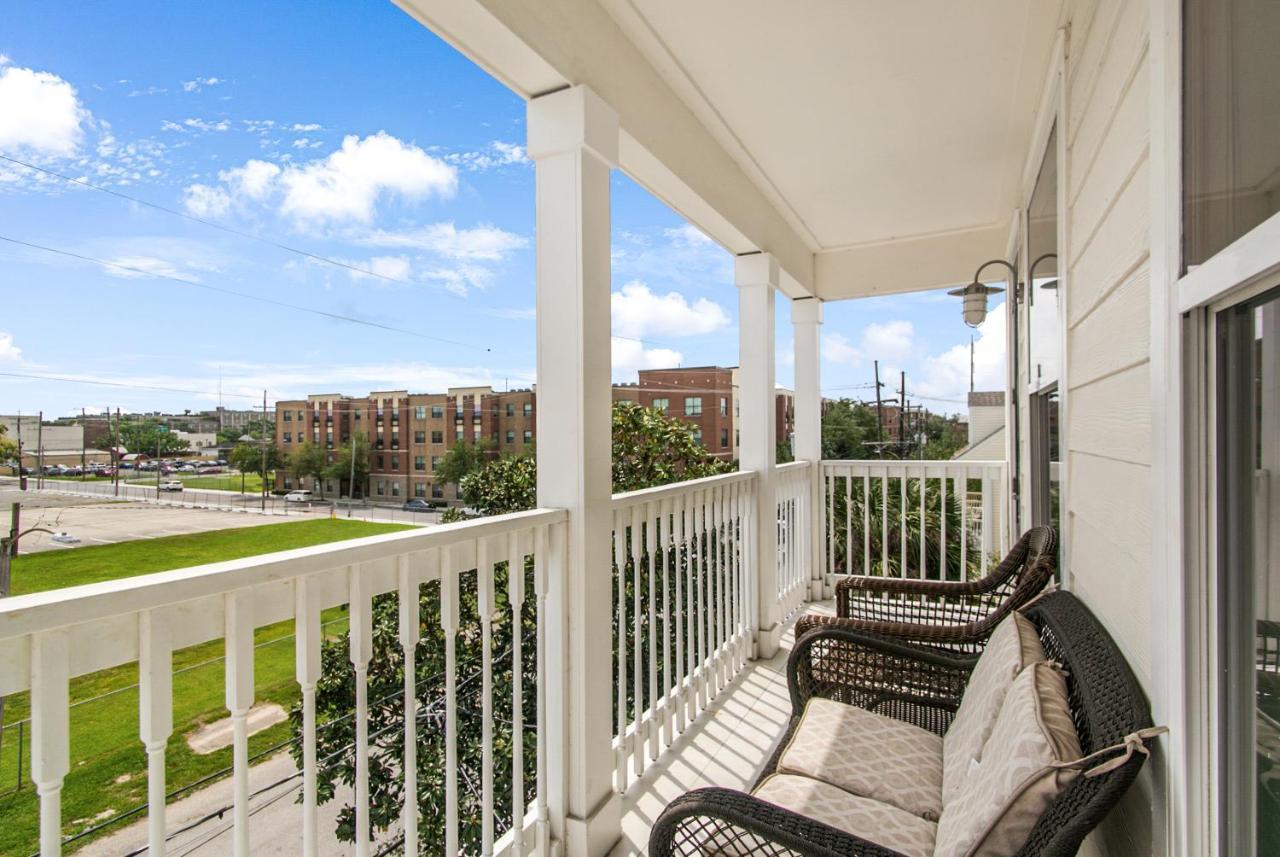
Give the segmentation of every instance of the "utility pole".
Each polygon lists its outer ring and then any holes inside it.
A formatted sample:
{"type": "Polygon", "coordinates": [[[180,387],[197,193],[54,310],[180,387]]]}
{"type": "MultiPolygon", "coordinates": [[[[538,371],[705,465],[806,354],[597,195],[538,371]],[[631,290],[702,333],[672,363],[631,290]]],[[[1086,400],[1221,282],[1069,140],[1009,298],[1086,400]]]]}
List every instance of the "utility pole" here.
{"type": "Polygon", "coordinates": [[[19,411],[17,417],[17,431],[18,465],[19,487],[24,492],[27,488],[27,477],[23,472],[24,465],[23,460],[22,421],[21,412],[19,411]]]}
{"type": "Polygon", "coordinates": [[[112,432],[110,416],[110,406],[107,410],[108,418],[108,434],[111,444],[111,453],[113,461],[113,481],[114,495],[118,497],[121,463],[121,457],[119,451],[119,439],[118,434],[120,430],[120,410],[117,406],[116,413],[115,428],[112,432]]]}
{"type": "Polygon", "coordinates": [[[355,482],[354,482],[356,458],[356,433],[354,428],[353,421],[348,420],[352,425],[350,433],[351,456],[349,478],[349,489],[348,518],[352,518],[352,507],[354,504],[354,494],[355,482]]]}
{"type": "Polygon", "coordinates": [[[882,383],[880,380],[878,360],[874,360],[876,402],[877,422],[877,437],[878,441],[881,445],[881,453],[883,453],[883,443],[884,439],[883,426],[883,407],[881,391],[882,383]]]}
{"type": "Polygon", "coordinates": [[[37,488],[43,489],[43,450],[42,437],[43,413],[41,409],[38,413],[37,438],[37,488]]]}
{"type": "Polygon", "coordinates": [[[267,469],[267,439],[265,435],[267,407],[267,392],[264,388],[263,395],[263,436],[261,440],[261,510],[264,514],[265,512],[267,469]]]}
{"type": "Polygon", "coordinates": [[[86,477],[86,454],[84,437],[84,433],[86,418],[86,410],[82,405],[82,416],[81,427],[82,431],[81,468],[81,482],[85,481],[86,477]]]}
{"type": "Polygon", "coordinates": [[[899,414],[898,425],[898,436],[899,456],[900,458],[905,450],[906,433],[906,407],[905,384],[905,371],[901,370],[900,376],[899,414]]]}

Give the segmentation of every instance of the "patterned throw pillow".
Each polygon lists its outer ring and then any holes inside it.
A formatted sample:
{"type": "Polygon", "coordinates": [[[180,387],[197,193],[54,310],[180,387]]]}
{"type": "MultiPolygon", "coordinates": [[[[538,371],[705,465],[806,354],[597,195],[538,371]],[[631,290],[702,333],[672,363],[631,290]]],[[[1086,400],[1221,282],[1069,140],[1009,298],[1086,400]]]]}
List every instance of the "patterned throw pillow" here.
{"type": "Polygon", "coordinates": [[[1077,761],[1083,755],[1071,715],[1065,677],[1056,666],[1043,661],[1026,668],[1015,680],[1006,697],[981,760],[974,772],[966,779],[958,795],[946,805],[939,823],[935,857],[1007,857],[1016,853],[1025,843],[1039,818],[1079,771],[1054,767],[1057,763],[1077,761]]]}
{"type": "Polygon", "coordinates": [[[1045,659],[1035,625],[1016,611],[995,629],[973,672],[955,717],[944,738],[942,800],[945,807],[955,798],[964,782],[971,766],[981,761],[982,753],[1009,688],[1015,678],[1028,665],[1045,659]]]}
{"type": "MultiPolygon", "coordinates": [[[[933,857],[936,825],[893,806],[847,793],[829,784],[802,776],[776,774],[766,779],[754,792],[757,797],[850,834],[886,847],[909,857],[933,857]]],[[[741,853],[739,849],[710,842],[704,851],[726,855],[741,853]]]]}
{"type": "Polygon", "coordinates": [[[823,698],[813,698],[807,703],[800,722],[778,762],[777,773],[802,775],[834,785],[848,792],[887,803],[935,823],[941,814],[942,763],[942,739],[935,734],[908,723],[854,706],[823,698]]]}

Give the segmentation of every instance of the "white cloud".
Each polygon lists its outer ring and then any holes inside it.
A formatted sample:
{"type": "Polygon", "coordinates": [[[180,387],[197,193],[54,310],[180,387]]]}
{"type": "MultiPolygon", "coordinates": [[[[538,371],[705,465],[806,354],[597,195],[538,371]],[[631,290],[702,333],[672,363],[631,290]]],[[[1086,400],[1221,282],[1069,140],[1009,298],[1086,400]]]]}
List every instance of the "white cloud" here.
{"type": "Polygon", "coordinates": [[[425,280],[436,283],[451,292],[460,296],[465,296],[473,289],[483,290],[491,283],[493,274],[489,269],[481,266],[464,263],[453,267],[441,267],[424,271],[421,276],[425,280]]]}
{"type": "Polygon", "coordinates": [[[499,141],[492,141],[482,150],[446,154],[443,160],[470,172],[528,163],[528,159],[524,148],[518,144],[499,141]]]}
{"type": "Polygon", "coordinates": [[[12,335],[5,331],[0,331],[0,363],[17,363],[22,361],[21,349],[15,345],[12,335]]]}
{"type": "Polygon", "coordinates": [[[663,234],[677,246],[696,247],[708,245],[713,243],[709,237],[696,227],[687,223],[679,227],[665,229],[663,234]]]}
{"type": "Polygon", "coordinates": [[[0,66],[0,150],[25,151],[45,156],[68,157],[75,155],[84,137],[83,124],[92,120],[89,112],[81,105],[75,87],[55,74],[5,64],[0,66]]]}
{"type": "Polygon", "coordinates": [[[412,264],[409,258],[404,256],[377,256],[362,262],[352,262],[351,264],[371,273],[352,270],[348,272],[353,280],[370,280],[377,279],[385,282],[385,277],[394,280],[408,281],[412,276],[412,264]]]}
{"type": "Polygon", "coordinates": [[[449,198],[456,191],[457,181],[456,169],[411,144],[406,144],[383,131],[360,140],[356,135],[345,136],[340,149],[323,159],[287,169],[281,177],[284,193],[281,211],[302,221],[337,221],[352,220],[366,222],[372,219],[376,202],[386,192],[412,199],[432,195],[449,198]]]}
{"type": "Polygon", "coordinates": [[[825,333],[821,339],[821,349],[823,360],[834,363],[844,363],[854,365],[860,365],[862,361],[861,353],[844,335],[837,333],[825,333]]]}
{"type": "Polygon", "coordinates": [[[666,348],[646,348],[643,343],[630,339],[624,339],[613,337],[611,343],[613,376],[616,381],[635,381],[637,369],[671,368],[679,366],[683,360],[681,352],[666,348]]]}
{"type": "Polygon", "coordinates": [[[210,121],[199,118],[186,118],[182,124],[188,128],[203,131],[224,132],[229,130],[230,126],[230,122],[225,119],[214,121],[210,121]]]}
{"type": "Polygon", "coordinates": [[[356,239],[357,243],[372,246],[419,249],[431,252],[449,259],[498,261],[503,259],[512,251],[526,247],[529,241],[524,237],[487,224],[482,224],[476,227],[459,229],[451,222],[440,222],[409,231],[400,232],[376,231],[356,239]]]}
{"type": "Polygon", "coordinates": [[[633,281],[611,295],[611,305],[613,333],[625,337],[644,338],[651,335],[666,338],[708,334],[728,327],[730,322],[726,311],[717,304],[705,298],[699,298],[691,304],[682,294],[673,291],[663,295],[654,294],[644,283],[633,281]]]}
{"type": "Polygon", "coordinates": [[[200,183],[195,183],[184,189],[184,206],[189,213],[197,217],[206,218],[217,218],[223,216],[230,210],[232,203],[231,197],[227,191],[220,187],[214,187],[200,183]]]}
{"type": "Polygon", "coordinates": [[[298,149],[315,149],[324,145],[324,141],[304,137],[302,138],[294,139],[291,144],[292,147],[298,149]]]}
{"type": "Polygon", "coordinates": [[[138,255],[120,255],[104,260],[109,264],[103,266],[104,272],[112,276],[128,279],[155,277],[180,277],[186,279],[196,279],[190,275],[186,275],[176,266],[167,260],[152,256],[138,255]]]}
{"type": "Polygon", "coordinates": [[[182,83],[182,88],[184,92],[199,92],[206,86],[214,86],[224,82],[216,77],[199,77],[182,83]]]}
{"type": "Polygon", "coordinates": [[[674,228],[618,230],[614,233],[611,251],[614,278],[621,281],[633,279],[677,285],[683,288],[702,290],[715,283],[733,283],[733,256],[690,224],[674,228]]]}
{"type": "Polygon", "coordinates": [[[0,54],[0,66],[5,66],[11,64],[11,60],[8,56],[4,54],[0,54]]]}
{"type": "Polygon", "coordinates": [[[868,361],[879,360],[882,366],[889,365],[902,366],[918,354],[920,349],[915,340],[914,326],[910,321],[895,320],[883,323],[870,323],[863,329],[859,341],[855,344],[839,333],[823,334],[821,348],[823,358],[829,362],[846,364],[857,368],[868,361]]]}
{"type": "Polygon", "coordinates": [[[312,132],[321,130],[322,126],[317,123],[295,123],[291,125],[291,130],[295,132],[312,132]]]}
{"type": "MultiPolygon", "coordinates": [[[[910,391],[918,395],[961,401],[966,399],[970,377],[970,344],[966,342],[954,345],[939,354],[927,357],[922,364],[921,381],[909,384],[910,391]]],[[[1002,302],[990,310],[985,322],[977,328],[973,349],[974,382],[977,390],[1003,390],[1006,383],[1006,314],[1002,302]]]]}
{"type": "Polygon", "coordinates": [[[161,130],[169,132],[184,133],[186,129],[181,125],[170,120],[162,120],[161,125],[161,130]]]}

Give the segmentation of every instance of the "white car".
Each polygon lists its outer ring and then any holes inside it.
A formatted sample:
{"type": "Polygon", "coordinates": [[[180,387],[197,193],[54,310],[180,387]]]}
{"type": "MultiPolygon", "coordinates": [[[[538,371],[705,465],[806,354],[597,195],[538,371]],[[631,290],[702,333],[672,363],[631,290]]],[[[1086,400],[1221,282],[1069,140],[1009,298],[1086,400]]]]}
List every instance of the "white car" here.
{"type": "Polygon", "coordinates": [[[182,492],[184,487],[182,482],[178,480],[168,480],[160,483],[158,486],[158,491],[175,492],[182,492]]]}
{"type": "Polygon", "coordinates": [[[311,502],[312,496],[310,491],[306,490],[293,490],[286,494],[284,498],[286,502],[307,503],[311,502]]]}

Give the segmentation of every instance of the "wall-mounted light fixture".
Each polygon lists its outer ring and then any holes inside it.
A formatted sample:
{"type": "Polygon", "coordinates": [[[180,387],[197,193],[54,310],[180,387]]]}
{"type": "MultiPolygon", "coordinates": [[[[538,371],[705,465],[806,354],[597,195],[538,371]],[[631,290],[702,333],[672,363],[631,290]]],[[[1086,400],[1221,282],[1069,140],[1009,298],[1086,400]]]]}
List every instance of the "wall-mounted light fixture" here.
{"type": "Polygon", "coordinates": [[[963,298],[963,317],[966,325],[977,328],[987,317],[987,295],[1004,292],[1003,288],[985,285],[980,280],[981,272],[993,264],[1005,265],[1013,275],[1016,284],[1017,271],[1011,264],[1002,259],[994,259],[982,264],[977,270],[971,283],[963,287],[949,291],[949,295],[959,296],[963,298]]]}
{"type": "MultiPolygon", "coordinates": [[[[1050,259],[1057,260],[1057,253],[1050,252],[1042,255],[1033,261],[1029,267],[1028,280],[1028,290],[1029,300],[1032,305],[1034,304],[1035,272],[1038,266],[1043,262],[1050,259]]],[[[1057,290],[1059,279],[1055,279],[1045,283],[1039,287],[1045,290],[1057,290]]]]}

